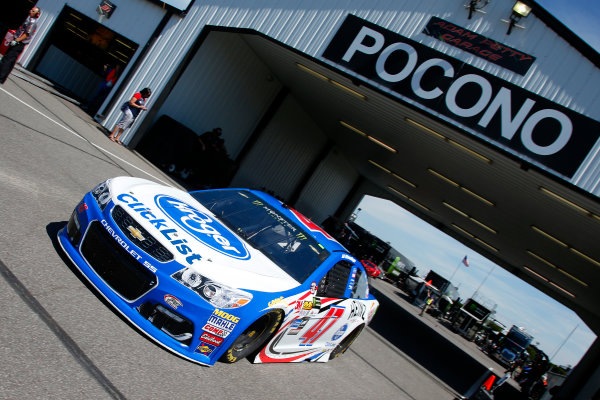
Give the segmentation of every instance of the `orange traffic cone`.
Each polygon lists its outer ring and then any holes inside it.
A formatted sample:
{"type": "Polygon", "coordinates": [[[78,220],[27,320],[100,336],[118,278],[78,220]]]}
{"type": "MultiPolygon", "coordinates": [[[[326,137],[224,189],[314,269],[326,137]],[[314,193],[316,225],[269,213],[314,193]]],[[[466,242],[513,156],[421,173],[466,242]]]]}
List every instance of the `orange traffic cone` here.
{"type": "Polygon", "coordinates": [[[496,376],[493,374],[483,383],[482,387],[483,387],[488,391],[490,391],[495,380],[496,376]]]}

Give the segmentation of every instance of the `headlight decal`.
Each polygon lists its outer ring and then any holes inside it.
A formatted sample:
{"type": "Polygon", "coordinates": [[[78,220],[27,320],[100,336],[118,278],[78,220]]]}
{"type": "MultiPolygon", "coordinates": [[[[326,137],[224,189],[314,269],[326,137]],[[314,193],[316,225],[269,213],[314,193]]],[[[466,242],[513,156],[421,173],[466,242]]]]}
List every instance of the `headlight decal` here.
{"type": "Polygon", "coordinates": [[[110,179],[99,184],[92,190],[92,194],[98,204],[99,208],[103,211],[108,203],[111,199],[111,195],[109,185],[110,179]]]}
{"type": "Polygon", "coordinates": [[[226,309],[239,308],[249,303],[253,297],[250,293],[215,282],[203,276],[196,271],[189,268],[185,268],[175,273],[171,277],[188,288],[193,291],[206,301],[216,308],[226,309]]]}

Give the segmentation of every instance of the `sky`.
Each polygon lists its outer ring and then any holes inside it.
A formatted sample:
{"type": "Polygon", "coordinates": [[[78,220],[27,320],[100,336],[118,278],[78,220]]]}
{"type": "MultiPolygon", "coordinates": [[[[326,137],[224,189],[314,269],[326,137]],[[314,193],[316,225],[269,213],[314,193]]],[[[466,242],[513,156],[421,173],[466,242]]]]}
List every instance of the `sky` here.
{"type": "Polygon", "coordinates": [[[600,52],[600,31],[597,24],[600,20],[600,1],[596,0],[579,0],[575,1],[561,0],[536,0],[537,3],[543,7],[570,29],[595,49],[600,52]]]}
{"type": "Polygon", "coordinates": [[[595,335],[575,313],[559,303],[452,238],[390,201],[370,196],[365,196],[355,211],[357,215],[356,223],[390,244],[418,267],[418,275],[424,277],[431,269],[450,280],[458,289],[461,299],[469,299],[477,292],[476,301],[488,306],[497,305],[495,318],[509,328],[514,325],[526,328],[526,331],[534,336],[534,343],[539,342],[539,346],[551,359],[555,365],[576,365],[595,339],[595,335]],[[467,255],[469,267],[464,266],[461,261],[467,255]]]}

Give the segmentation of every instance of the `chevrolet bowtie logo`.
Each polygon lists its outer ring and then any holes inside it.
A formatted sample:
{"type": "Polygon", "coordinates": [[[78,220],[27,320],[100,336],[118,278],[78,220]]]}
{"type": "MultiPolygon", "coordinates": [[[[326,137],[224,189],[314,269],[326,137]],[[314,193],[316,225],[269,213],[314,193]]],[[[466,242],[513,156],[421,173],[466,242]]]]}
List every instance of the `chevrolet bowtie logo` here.
{"type": "Polygon", "coordinates": [[[130,232],[132,236],[140,241],[144,241],[145,239],[142,234],[140,230],[132,226],[128,226],[127,228],[129,232],[130,232]]]}

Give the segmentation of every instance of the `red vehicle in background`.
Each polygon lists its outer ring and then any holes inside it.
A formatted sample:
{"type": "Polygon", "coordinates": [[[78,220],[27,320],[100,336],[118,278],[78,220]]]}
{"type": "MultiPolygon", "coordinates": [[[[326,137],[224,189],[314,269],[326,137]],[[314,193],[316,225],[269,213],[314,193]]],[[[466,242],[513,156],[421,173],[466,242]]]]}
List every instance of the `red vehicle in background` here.
{"type": "Polygon", "coordinates": [[[366,271],[369,276],[382,278],[382,271],[379,266],[368,260],[361,260],[361,262],[365,268],[366,271]]]}

